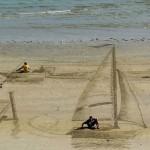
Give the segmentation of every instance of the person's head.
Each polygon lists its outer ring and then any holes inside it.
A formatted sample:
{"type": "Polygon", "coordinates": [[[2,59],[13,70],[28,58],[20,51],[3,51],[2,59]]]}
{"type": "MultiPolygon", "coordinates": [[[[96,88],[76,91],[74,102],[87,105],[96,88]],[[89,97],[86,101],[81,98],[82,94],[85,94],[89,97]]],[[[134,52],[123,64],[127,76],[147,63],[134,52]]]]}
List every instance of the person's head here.
{"type": "Polygon", "coordinates": [[[90,116],[89,115],[89,119],[92,119],[94,117],[90,116]]]}
{"type": "Polygon", "coordinates": [[[27,65],[27,62],[24,62],[24,65],[27,65]]]}

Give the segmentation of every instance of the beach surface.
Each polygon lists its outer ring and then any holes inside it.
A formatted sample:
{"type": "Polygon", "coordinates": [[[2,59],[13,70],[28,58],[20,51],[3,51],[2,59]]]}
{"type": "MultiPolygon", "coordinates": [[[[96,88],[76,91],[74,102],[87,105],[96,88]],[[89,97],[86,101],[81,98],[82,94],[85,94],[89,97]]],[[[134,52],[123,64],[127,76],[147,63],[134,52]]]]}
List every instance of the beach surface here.
{"type": "MultiPolygon", "coordinates": [[[[26,78],[27,75],[21,75],[21,78],[7,80],[0,89],[0,101],[9,101],[9,92],[13,90],[15,101],[17,114],[19,119],[18,122],[9,119],[5,119],[0,122],[0,150],[51,150],[107,150],[149,150],[150,142],[150,129],[149,131],[150,121],[149,115],[150,111],[150,104],[149,100],[150,94],[150,55],[149,51],[150,45],[149,41],[135,40],[117,42],[112,40],[106,41],[73,42],[63,43],[41,42],[0,42],[0,78],[1,82],[5,80],[8,74],[10,78],[13,72],[26,61],[30,64],[31,70],[36,72],[31,74],[31,78],[26,78]],[[148,128],[137,127],[138,134],[132,138],[126,139],[113,139],[85,138],[72,138],[71,131],[81,123],[72,122],[72,117],[76,108],[79,98],[81,94],[106,55],[112,48],[112,44],[116,44],[116,52],[117,68],[125,73],[138,99],[144,120],[145,123],[148,128]],[[41,66],[43,66],[47,69],[47,73],[38,71],[41,66]]],[[[6,113],[1,115],[7,115],[8,118],[12,118],[11,106],[6,113]]],[[[129,125],[124,124],[127,129],[129,125]]]]}

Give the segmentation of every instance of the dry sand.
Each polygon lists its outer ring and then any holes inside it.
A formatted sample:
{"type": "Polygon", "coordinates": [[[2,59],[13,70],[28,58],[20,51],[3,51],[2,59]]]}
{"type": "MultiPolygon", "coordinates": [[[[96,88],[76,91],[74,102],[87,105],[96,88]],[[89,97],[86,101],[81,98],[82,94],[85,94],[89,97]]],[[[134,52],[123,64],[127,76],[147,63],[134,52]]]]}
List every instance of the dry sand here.
{"type": "MultiPolygon", "coordinates": [[[[45,73],[37,74],[36,78],[38,82],[32,80],[29,82],[19,82],[15,81],[11,82],[6,82],[0,90],[0,99],[9,100],[8,93],[10,91],[14,91],[15,99],[19,121],[17,124],[10,120],[5,120],[0,123],[0,150],[76,150],[100,150],[118,150],[122,149],[127,150],[149,150],[150,142],[150,132],[149,128],[145,129],[140,128],[139,133],[137,136],[131,139],[114,139],[112,140],[84,138],[80,139],[73,138],[69,133],[76,124],[71,120],[79,98],[89,80],[108,51],[110,50],[111,46],[104,47],[106,43],[112,43],[112,41],[106,42],[71,43],[61,44],[55,44],[46,42],[38,43],[26,43],[22,42],[18,43],[0,43],[0,72],[5,73],[9,73],[14,70],[25,61],[29,62],[33,70],[37,69],[42,65],[47,67],[51,72],[51,68],[55,68],[55,74],[61,75],[56,78],[45,78],[45,73]],[[67,76],[66,78],[66,73],[71,73],[67,76]],[[73,72],[77,75],[72,76],[73,72]]],[[[149,127],[150,123],[149,115],[150,111],[150,104],[149,100],[150,94],[150,80],[149,76],[150,70],[150,55],[149,50],[150,44],[147,42],[122,42],[116,43],[117,63],[117,67],[126,73],[139,100],[146,125],[149,127]]],[[[6,113],[11,118],[11,109],[6,113]]],[[[5,77],[1,75],[0,77],[1,81],[5,79],[5,77]]]]}

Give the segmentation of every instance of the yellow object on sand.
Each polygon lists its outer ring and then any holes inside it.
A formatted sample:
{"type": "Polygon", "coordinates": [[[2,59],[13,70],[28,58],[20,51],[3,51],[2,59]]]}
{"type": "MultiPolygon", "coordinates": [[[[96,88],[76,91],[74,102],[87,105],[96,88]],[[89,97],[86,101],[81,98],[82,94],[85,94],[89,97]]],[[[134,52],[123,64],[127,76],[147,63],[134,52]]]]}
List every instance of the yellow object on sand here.
{"type": "Polygon", "coordinates": [[[25,72],[29,72],[30,68],[28,64],[24,64],[22,67],[23,71],[25,72]]]}

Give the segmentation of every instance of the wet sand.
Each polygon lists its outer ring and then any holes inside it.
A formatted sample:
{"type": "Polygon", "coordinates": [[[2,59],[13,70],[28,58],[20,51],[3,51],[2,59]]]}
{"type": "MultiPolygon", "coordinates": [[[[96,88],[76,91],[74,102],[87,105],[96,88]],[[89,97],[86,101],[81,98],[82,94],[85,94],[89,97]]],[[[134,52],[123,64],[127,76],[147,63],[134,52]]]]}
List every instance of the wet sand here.
{"type": "MultiPolygon", "coordinates": [[[[64,43],[55,44],[46,42],[38,43],[26,43],[22,42],[12,43],[0,43],[0,73],[10,73],[13,71],[25,61],[29,62],[32,69],[33,70],[39,69],[42,64],[50,70],[55,67],[55,74],[60,75],[56,77],[52,77],[49,73],[47,77],[45,73],[37,74],[35,81],[31,80],[29,83],[28,80],[22,82],[18,81],[6,82],[0,90],[0,95],[1,99],[9,100],[8,91],[14,91],[15,101],[19,120],[17,124],[11,120],[3,120],[0,124],[0,149],[11,150],[50,150],[48,149],[57,150],[59,149],[64,150],[68,149],[71,150],[85,150],[101,150],[105,149],[116,150],[124,149],[135,150],[149,150],[150,132],[149,128],[145,129],[139,128],[138,134],[134,138],[126,139],[93,139],[89,138],[85,139],[76,138],[72,138],[71,134],[68,134],[74,127],[80,125],[72,122],[72,119],[79,97],[100,63],[111,48],[111,45],[105,46],[105,45],[113,43],[113,41],[101,41],[97,42],[64,43]]],[[[149,49],[150,44],[147,42],[133,42],[124,42],[116,43],[117,64],[117,68],[125,72],[139,100],[145,122],[148,127],[150,126],[149,111],[150,104],[149,101],[150,78],[149,77],[150,69],[149,62],[150,58],[149,49]]],[[[12,119],[11,108],[4,114],[12,119]]],[[[1,81],[5,79],[5,76],[0,76],[1,81]]]]}

